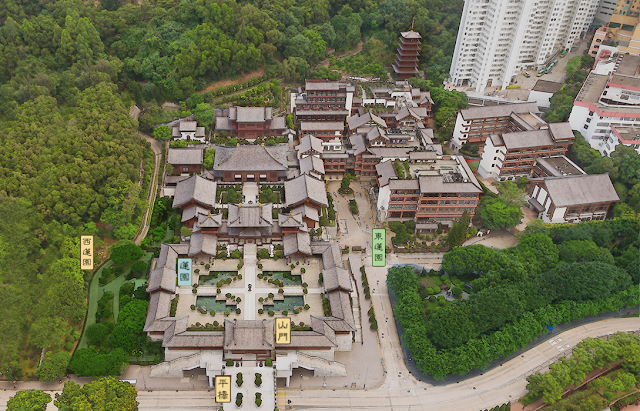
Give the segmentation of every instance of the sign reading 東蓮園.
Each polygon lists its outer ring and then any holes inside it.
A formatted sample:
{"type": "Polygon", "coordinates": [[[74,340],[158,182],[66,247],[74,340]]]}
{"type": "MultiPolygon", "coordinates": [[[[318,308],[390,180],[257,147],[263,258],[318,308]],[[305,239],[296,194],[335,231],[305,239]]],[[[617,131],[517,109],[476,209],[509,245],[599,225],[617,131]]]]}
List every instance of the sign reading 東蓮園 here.
{"type": "Polygon", "coordinates": [[[373,229],[372,234],[372,266],[377,267],[385,267],[385,229],[373,229]]]}
{"type": "Polygon", "coordinates": [[[192,260],[187,258],[179,258],[178,261],[178,286],[191,286],[192,276],[192,260]]]}

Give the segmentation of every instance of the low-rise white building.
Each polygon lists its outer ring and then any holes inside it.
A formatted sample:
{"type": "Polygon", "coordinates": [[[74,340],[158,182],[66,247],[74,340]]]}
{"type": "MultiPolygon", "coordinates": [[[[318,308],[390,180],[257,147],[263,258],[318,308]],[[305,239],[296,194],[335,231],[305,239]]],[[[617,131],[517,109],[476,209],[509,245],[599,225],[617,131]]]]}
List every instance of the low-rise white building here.
{"type": "Polygon", "coordinates": [[[198,127],[196,121],[181,121],[172,127],[172,136],[173,140],[181,140],[196,141],[205,142],[205,127],[198,127]]]}
{"type": "Polygon", "coordinates": [[[528,102],[534,102],[537,104],[538,108],[542,110],[550,108],[550,100],[553,95],[562,88],[563,84],[564,83],[560,83],[543,80],[538,80],[533,88],[530,92],[528,98],[528,102]]]}
{"type": "Polygon", "coordinates": [[[539,213],[539,217],[546,223],[574,223],[586,221],[605,219],[610,206],[619,199],[608,174],[581,174],[572,176],[554,176],[530,179],[531,183],[529,201],[533,209],[539,213]]]}
{"type": "Polygon", "coordinates": [[[618,144],[633,145],[637,147],[636,136],[631,136],[640,125],[640,77],[636,75],[640,66],[640,56],[623,55],[617,59],[614,65],[615,72],[607,74],[598,74],[594,71],[591,72],[583,85],[574,102],[569,119],[572,129],[580,132],[587,142],[595,149],[599,150],[602,155],[610,155],[618,144]]]}

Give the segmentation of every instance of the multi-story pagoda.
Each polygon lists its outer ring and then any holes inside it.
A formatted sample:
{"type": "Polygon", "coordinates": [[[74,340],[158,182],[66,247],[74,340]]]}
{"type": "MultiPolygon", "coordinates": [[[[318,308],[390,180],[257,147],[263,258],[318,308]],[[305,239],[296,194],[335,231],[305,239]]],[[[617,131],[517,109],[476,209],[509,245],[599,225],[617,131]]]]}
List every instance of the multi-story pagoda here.
{"type": "Polygon", "coordinates": [[[418,61],[421,35],[412,29],[412,30],[405,32],[401,32],[400,41],[397,51],[395,60],[392,67],[398,79],[406,79],[417,76],[418,72],[418,61]]]}

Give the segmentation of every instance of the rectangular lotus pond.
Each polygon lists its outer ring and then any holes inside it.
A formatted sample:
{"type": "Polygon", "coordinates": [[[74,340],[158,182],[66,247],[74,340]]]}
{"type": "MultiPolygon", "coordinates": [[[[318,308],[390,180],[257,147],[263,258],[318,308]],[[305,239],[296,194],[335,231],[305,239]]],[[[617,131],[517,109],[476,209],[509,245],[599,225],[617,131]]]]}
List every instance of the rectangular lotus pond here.
{"type": "Polygon", "coordinates": [[[219,312],[230,311],[234,311],[237,307],[237,305],[227,305],[225,301],[216,301],[216,296],[197,296],[196,301],[196,306],[200,307],[204,307],[209,312],[214,311],[219,312]]]}
{"type": "Polygon", "coordinates": [[[295,309],[293,308],[300,307],[304,307],[304,296],[284,296],[284,301],[275,301],[270,305],[264,305],[263,308],[266,311],[285,311],[283,310],[291,311],[295,309]]]}
{"type": "Polygon", "coordinates": [[[292,275],[290,271],[263,271],[262,274],[266,277],[270,277],[276,280],[280,280],[286,285],[298,285],[302,284],[302,275],[292,275]]]}
{"type": "Polygon", "coordinates": [[[216,285],[217,282],[224,280],[228,278],[233,278],[237,277],[238,273],[237,271],[210,271],[208,275],[200,275],[198,281],[199,285],[216,285]]]}

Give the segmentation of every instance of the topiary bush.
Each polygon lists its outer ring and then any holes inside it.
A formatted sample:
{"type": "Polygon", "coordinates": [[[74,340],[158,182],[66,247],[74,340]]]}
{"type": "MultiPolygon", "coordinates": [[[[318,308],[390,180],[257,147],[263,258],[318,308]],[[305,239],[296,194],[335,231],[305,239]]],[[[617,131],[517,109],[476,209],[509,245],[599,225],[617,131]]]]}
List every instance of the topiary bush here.
{"type": "Polygon", "coordinates": [[[265,362],[265,365],[269,367],[273,366],[273,363],[271,358],[267,358],[265,362]]]}
{"type": "Polygon", "coordinates": [[[255,376],[255,383],[256,387],[260,387],[262,383],[261,375],[260,373],[256,373],[255,376]]]}
{"type": "Polygon", "coordinates": [[[274,311],[270,311],[272,310],[268,311],[268,315],[270,316],[274,316],[275,315],[274,311]]]}
{"type": "Polygon", "coordinates": [[[236,384],[239,386],[237,387],[241,387],[243,383],[243,377],[242,373],[238,373],[236,377],[236,384]]]}

